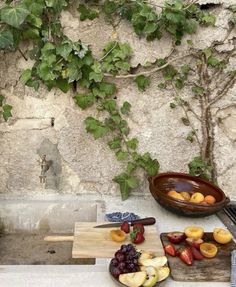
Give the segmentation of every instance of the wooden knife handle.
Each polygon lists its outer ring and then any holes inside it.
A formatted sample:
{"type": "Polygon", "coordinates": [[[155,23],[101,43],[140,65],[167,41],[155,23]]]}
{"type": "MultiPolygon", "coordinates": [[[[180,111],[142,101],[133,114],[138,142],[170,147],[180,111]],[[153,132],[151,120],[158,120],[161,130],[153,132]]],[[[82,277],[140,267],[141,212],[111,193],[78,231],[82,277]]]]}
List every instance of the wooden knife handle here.
{"type": "Polygon", "coordinates": [[[74,241],[74,236],[46,236],[45,238],[44,236],[44,241],[54,242],[69,241],[74,241]]]}
{"type": "Polygon", "coordinates": [[[131,226],[133,226],[135,224],[142,223],[140,224],[147,225],[152,225],[156,223],[156,219],[153,217],[146,217],[148,218],[134,220],[130,222],[131,226]]]}

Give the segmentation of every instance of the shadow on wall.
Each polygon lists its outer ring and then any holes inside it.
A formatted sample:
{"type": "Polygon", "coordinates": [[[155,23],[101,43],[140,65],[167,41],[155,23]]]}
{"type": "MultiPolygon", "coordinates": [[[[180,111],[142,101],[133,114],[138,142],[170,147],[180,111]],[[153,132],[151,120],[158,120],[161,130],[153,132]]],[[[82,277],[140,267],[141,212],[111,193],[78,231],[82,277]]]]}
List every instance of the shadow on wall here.
{"type": "Polygon", "coordinates": [[[46,159],[49,164],[49,168],[46,173],[46,177],[45,186],[46,189],[59,189],[61,184],[62,165],[61,160],[61,156],[58,150],[57,145],[58,144],[53,144],[50,140],[46,139],[44,139],[39,148],[37,151],[37,153],[41,159],[44,155],[46,155],[46,159]]]}

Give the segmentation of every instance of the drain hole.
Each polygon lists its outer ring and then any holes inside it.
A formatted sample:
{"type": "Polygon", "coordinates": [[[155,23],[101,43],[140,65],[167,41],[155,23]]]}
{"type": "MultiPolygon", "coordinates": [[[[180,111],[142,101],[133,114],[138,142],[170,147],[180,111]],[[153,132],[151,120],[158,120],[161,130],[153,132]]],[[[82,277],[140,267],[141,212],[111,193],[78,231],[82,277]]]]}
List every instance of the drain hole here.
{"type": "Polygon", "coordinates": [[[57,252],[53,249],[49,249],[47,252],[47,253],[54,254],[57,252]]]}

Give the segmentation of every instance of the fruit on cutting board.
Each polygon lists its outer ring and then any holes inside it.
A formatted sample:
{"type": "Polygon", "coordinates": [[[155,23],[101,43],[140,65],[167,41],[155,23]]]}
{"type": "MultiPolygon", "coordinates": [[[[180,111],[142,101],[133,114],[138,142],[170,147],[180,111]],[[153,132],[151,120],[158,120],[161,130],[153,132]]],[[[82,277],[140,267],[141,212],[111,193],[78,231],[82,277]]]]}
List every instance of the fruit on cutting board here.
{"type": "Polygon", "coordinates": [[[113,241],[120,242],[124,241],[126,238],[126,234],[123,230],[117,229],[115,230],[111,230],[110,233],[111,238],[113,241]]]}
{"type": "Polygon", "coordinates": [[[126,233],[129,233],[130,231],[130,227],[128,221],[125,221],[121,224],[120,229],[126,233]]]}
{"type": "Polygon", "coordinates": [[[218,249],[215,244],[211,243],[202,243],[200,246],[200,251],[203,256],[208,258],[212,258],[215,257],[218,251],[218,249]]]}
{"type": "Polygon", "coordinates": [[[141,271],[137,272],[121,274],[119,276],[119,281],[125,285],[129,287],[137,287],[141,286],[145,282],[147,274],[145,271],[141,271]]]}
{"type": "Polygon", "coordinates": [[[165,253],[170,255],[174,257],[175,255],[176,257],[176,252],[175,247],[171,244],[169,244],[164,247],[165,253]]]}
{"type": "Polygon", "coordinates": [[[220,228],[215,228],[213,232],[213,236],[216,242],[220,243],[221,244],[225,244],[229,243],[232,239],[233,237],[231,233],[227,230],[220,228]]]}
{"type": "Polygon", "coordinates": [[[144,266],[152,266],[158,269],[159,268],[163,266],[167,263],[167,257],[165,256],[161,256],[159,257],[155,257],[151,259],[145,259],[140,261],[140,264],[144,266]]]}
{"type": "Polygon", "coordinates": [[[145,229],[143,225],[144,224],[139,223],[138,224],[134,224],[133,227],[133,232],[140,232],[144,234],[145,230],[145,229]]]}
{"type": "Polygon", "coordinates": [[[185,242],[187,242],[185,243],[191,247],[193,247],[199,250],[200,249],[200,245],[204,242],[201,238],[196,240],[197,239],[190,238],[186,238],[185,242]]]}
{"type": "Polygon", "coordinates": [[[134,231],[130,233],[130,236],[132,243],[137,244],[138,244],[142,243],[145,239],[145,238],[142,232],[136,232],[134,231]]]}
{"type": "Polygon", "coordinates": [[[180,242],[184,239],[185,239],[186,236],[185,235],[183,232],[170,232],[172,233],[168,233],[167,236],[168,239],[171,243],[176,244],[180,242]]]}
{"type": "Polygon", "coordinates": [[[192,265],[193,261],[193,256],[191,252],[190,247],[187,247],[180,249],[178,253],[179,254],[179,258],[186,264],[188,265],[192,265]]]}
{"type": "Polygon", "coordinates": [[[175,199],[181,200],[185,200],[185,199],[181,194],[174,190],[172,190],[168,192],[167,195],[175,199]]]}
{"type": "Polygon", "coordinates": [[[191,245],[190,249],[194,259],[196,260],[200,260],[204,259],[204,257],[197,248],[196,248],[192,246],[191,245]]]}
{"type": "Polygon", "coordinates": [[[202,238],[202,237],[204,233],[204,232],[203,228],[196,226],[189,226],[187,227],[186,227],[184,231],[186,236],[189,238],[192,238],[196,240],[202,238]]]}
{"type": "Polygon", "coordinates": [[[147,266],[149,267],[145,267],[146,275],[147,273],[146,279],[142,286],[145,287],[152,287],[156,284],[158,280],[158,276],[157,269],[152,266],[147,266]]]}
{"type": "Polygon", "coordinates": [[[202,193],[198,192],[196,192],[191,196],[190,201],[191,202],[196,203],[200,203],[204,201],[204,197],[202,193]]]}

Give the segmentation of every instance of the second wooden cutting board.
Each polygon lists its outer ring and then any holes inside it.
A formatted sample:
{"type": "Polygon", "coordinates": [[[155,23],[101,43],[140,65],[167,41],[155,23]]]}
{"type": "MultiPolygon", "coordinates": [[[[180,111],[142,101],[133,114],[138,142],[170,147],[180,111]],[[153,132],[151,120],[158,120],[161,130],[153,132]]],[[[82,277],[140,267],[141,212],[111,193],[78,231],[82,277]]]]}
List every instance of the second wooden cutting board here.
{"type": "MultiPolygon", "coordinates": [[[[170,267],[171,271],[171,276],[174,280],[178,281],[193,282],[207,281],[228,282],[230,281],[231,267],[231,254],[232,250],[236,249],[236,244],[232,241],[229,243],[224,245],[216,243],[213,238],[212,233],[206,232],[203,237],[204,242],[213,242],[218,248],[218,252],[216,257],[210,259],[206,258],[200,261],[194,260],[193,265],[189,266],[182,262],[179,257],[174,257],[167,255],[168,259],[168,263],[170,267]]],[[[167,233],[162,233],[161,238],[164,246],[171,244],[167,238],[167,233]]],[[[187,246],[183,242],[179,243],[181,244],[175,245],[176,249],[187,246]]]]}
{"type": "MultiPolygon", "coordinates": [[[[119,249],[122,244],[127,244],[131,243],[129,234],[127,234],[126,240],[122,242],[113,242],[110,236],[110,230],[118,228],[94,228],[94,226],[107,223],[108,222],[76,222],[75,225],[74,236],[74,240],[72,252],[72,258],[112,258],[115,252],[119,249]]],[[[137,245],[137,249],[140,249],[152,252],[159,256],[164,255],[164,253],[161,241],[155,225],[145,226],[145,241],[141,244],[137,245]]]]}

